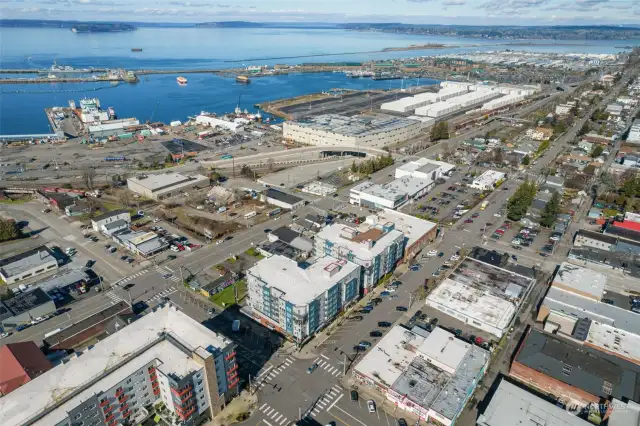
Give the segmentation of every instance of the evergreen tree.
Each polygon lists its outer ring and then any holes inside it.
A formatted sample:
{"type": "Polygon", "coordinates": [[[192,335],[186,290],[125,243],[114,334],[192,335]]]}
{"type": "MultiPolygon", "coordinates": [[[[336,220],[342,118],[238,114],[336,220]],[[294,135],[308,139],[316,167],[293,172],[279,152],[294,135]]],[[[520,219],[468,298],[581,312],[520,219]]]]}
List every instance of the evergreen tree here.
{"type": "Polygon", "coordinates": [[[548,228],[552,226],[555,221],[556,217],[560,210],[560,197],[557,191],[554,191],[552,197],[545,207],[541,215],[541,225],[548,228]]]}
{"type": "Polygon", "coordinates": [[[522,164],[525,165],[529,165],[530,163],[530,159],[529,155],[525,155],[522,160],[522,164]]]}
{"type": "Polygon", "coordinates": [[[12,240],[17,238],[21,236],[21,232],[17,225],[17,223],[13,220],[6,220],[0,219],[0,242],[12,240]]]}
{"type": "Polygon", "coordinates": [[[598,157],[599,156],[603,153],[603,149],[601,145],[597,145],[592,151],[591,153],[591,157],[594,158],[598,157]]]}

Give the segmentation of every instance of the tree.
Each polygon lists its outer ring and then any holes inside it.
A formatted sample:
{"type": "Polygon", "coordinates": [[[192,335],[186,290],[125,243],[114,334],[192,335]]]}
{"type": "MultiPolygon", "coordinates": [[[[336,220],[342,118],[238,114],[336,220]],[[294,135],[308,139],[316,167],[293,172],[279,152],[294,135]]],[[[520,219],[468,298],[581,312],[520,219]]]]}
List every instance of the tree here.
{"type": "Polygon", "coordinates": [[[523,165],[527,166],[529,165],[531,161],[529,156],[528,154],[523,157],[522,162],[523,165]]]}
{"type": "Polygon", "coordinates": [[[169,164],[174,162],[174,160],[172,154],[168,153],[165,159],[165,163],[169,163],[169,164]]]}
{"type": "Polygon", "coordinates": [[[254,179],[255,177],[255,172],[246,164],[242,166],[240,173],[243,176],[247,178],[254,179]]]}
{"type": "Polygon", "coordinates": [[[594,158],[598,157],[603,153],[603,149],[601,145],[596,145],[598,146],[595,146],[591,153],[591,157],[594,158]]]}
{"type": "Polygon", "coordinates": [[[119,198],[120,203],[125,206],[129,208],[130,200],[129,194],[127,190],[122,190],[124,191],[121,191],[119,198]]]}
{"type": "Polygon", "coordinates": [[[503,153],[502,149],[498,148],[494,153],[494,162],[497,164],[501,164],[504,162],[503,153]]]}
{"type": "Polygon", "coordinates": [[[546,205],[541,215],[541,220],[540,222],[542,226],[549,228],[552,226],[555,221],[556,217],[560,210],[560,197],[557,191],[554,191],[552,197],[546,205]]]}
{"type": "Polygon", "coordinates": [[[585,122],[582,126],[578,134],[581,136],[589,133],[590,129],[590,126],[588,121],[585,121],[585,122]]]}
{"type": "Polygon", "coordinates": [[[91,167],[88,167],[84,169],[82,177],[83,181],[87,189],[93,189],[94,185],[95,171],[95,169],[91,167]]]}
{"type": "Polygon", "coordinates": [[[274,162],[273,158],[268,158],[267,160],[267,164],[269,172],[272,172],[274,167],[274,162]]]}
{"type": "Polygon", "coordinates": [[[351,167],[351,171],[352,173],[356,173],[358,170],[355,160],[352,163],[351,167]]]}
{"type": "Polygon", "coordinates": [[[519,186],[513,196],[507,201],[507,215],[510,220],[518,221],[525,215],[535,196],[536,190],[536,186],[534,182],[529,182],[527,179],[519,186]]]}
{"type": "Polygon", "coordinates": [[[430,133],[430,139],[433,141],[444,139],[449,139],[448,122],[440,122],[432,127],[430,133]]]}
{"type": "Polygon", "coordinates": [[[8,220],[0,219],[0,242],[8,241],[13,240],[21,236],[21,232],[17,225],[17,223],[13,220],[8,220]]]}

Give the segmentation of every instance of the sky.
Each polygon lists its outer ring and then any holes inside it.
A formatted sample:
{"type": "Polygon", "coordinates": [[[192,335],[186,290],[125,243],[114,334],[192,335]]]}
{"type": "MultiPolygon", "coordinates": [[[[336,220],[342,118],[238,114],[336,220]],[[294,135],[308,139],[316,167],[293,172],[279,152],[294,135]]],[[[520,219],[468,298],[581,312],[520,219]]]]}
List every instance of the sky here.
{"type": "Polygon", "coordinates": [[[640,24],[640,0],[213,0],[22,0],[0,0],[0,17],[7,19],[47,19],[102,20],[162,22],[204,22],[238,20],[261,22],[396,22],[422,24],[502,25],[616,24],[640,24]]]}

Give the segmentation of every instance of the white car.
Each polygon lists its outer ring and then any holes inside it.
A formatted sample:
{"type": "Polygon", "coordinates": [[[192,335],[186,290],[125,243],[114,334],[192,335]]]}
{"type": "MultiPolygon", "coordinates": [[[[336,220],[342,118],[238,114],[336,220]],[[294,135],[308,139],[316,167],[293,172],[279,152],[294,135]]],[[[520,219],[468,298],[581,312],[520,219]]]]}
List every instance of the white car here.
{"type": "Polygon", "coordinates": [[[391,293],[395,292],[396,290],[396,288],[391,286],[390,287],[386,287],[385,290],[386,291],[390,292],[391,293]]]}
{"type": "Polygon", "coordinates": [[[160,219],[158,218],[154,218],[152,222],[155,223],[161,222],[160,221],[160,219]]]}
{"type": "Polygon", "coordinates": [[[170,245],[170,250],[174,252],[178,252],[180,251],[178,247],[174,245],[172,245],[171,247],[170,245]]]}
{"type": "Polygon", "coordinates": [[[502,216],[498,213],[496,213],[495,212],[494,217],[500,217],[502,216]]]}
{"type": "Polygon", "coordinates": [[[456,261],[460,259],[460,256],[459,255],[455,255],[455,254],[451,256],[450,259],[452,261],[456,261]]]}
{"type": "Polygon", "coordinates": [[[558,236],[552,236],[551,235],[550,240],[555,241],[559,241],[560,239],[560,237],[558,236]]]}
{"type": "Polygon", "coordinates": [[[372,400],[368,400],[367,402],[367,406],[369,413],[375,413],[376,411],[376,406],[374,401],[372,400]]]}
{"type": "Polygon", "coordinates": [[[437,255],[437,251],[436,250],[432,250],[427,253],[427,255],[430,257],[435,257],[437,255]]]}
{"type": "Polygon", "coordinates": [[[7,332],[2,332],[4,333],[0,333],[0,339],[2,339],[7,337],[11,334],[7,332]]]}
{"type": "Polygon", "coordinates": [[[44,317],[38,317],[30,321],[32,325],[38,324],[45,321],[47,319],[44,317]]]}

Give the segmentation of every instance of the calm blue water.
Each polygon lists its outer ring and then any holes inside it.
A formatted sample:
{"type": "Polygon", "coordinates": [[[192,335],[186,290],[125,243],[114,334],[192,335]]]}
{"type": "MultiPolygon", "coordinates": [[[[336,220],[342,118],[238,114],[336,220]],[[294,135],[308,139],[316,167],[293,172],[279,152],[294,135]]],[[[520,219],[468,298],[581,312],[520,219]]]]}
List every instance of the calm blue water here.
{"type": "MultiPolygon", "coordinates": [[[[271,29],[185,29],[145,28],[129,33],[76,34],[64,29],[39,29],[1,28],[0,33],[0,63],[2,68],[48,68],[56,59],[59,64],[83,67],[184,69],[193,68],[226,68],[252,64],[355,61],[410,57],[468,51],[506,49],[555,52],[609,53],[621,51],[614,46],[640,43],[635,41],[556,42],[563,44],[549,45],[547,41],[527,41],[538,45],[508,46],[492,41],[470,39],[330,30],[271,29]],[[324,54],[371,51],[386,48],[438,42],[452,46],[445,49],[414,51],[319,56],[324,54]],[[142,48],[143,52],[130,52],[133,47],[142,48]],[[302,55],[318,55],[307,58],[290,58],[302,55]]],[[[190,84],[182,88],[175,83],[176,75],[152,76],[138,84],[113,87],[108,84],[0,85],[0,134],[48,132],[48,124],[43,111],[45,107],[67,105],[68,100],[88,96],[99,96],[103,106],[113,106],[121,117],[135,116],[142,121],[149,119],[157,104],[157,110],[153,118],[161,121],[182,120],[203,110],[220,113],[233,111],[241,94],[240,106],[251,110],[254,103],[341,87],[357,89],[400,87],[401,81],[380,81],[349,79],[338,73],[279,76],[255,79],[248,86],[236,85],[233,80],[211,75],[187,75],[190,84]]]]}
{"type": "MultiPolygon", "coordinates": [[[[366,89],[379,89],[400,88],[402,80],[376,81],[368,79],[352,79],[338,73],[321,73],[317,74],[293,74],[253,79],[250,85],[237,84],[233,78],[225,78],[210,74],[187,74],[188,84],[184,86],[177,85],[176,75],[152,75],[135,85],[123,84],[115,87],[107,83],[89,83],[37,85],[0,85],[0,134],[49,133],[49,126],[43,109],[52,106],[67,106],[69,98],[78,101],[82,97],[99,97],[103,107],[113,106],[120,117],[135,117],[142,121],[149,120],[154,113],[153,120],[167,123],[173,120],[183,121],[189,116],[198,114],[202,110],[220,114],[233,112],[239,100],[241,109],[254,111],[253,104],[327,90],[333,88],[366,89]],[[8,93],[14,91],[32,91],[29,93],[8,93]],[[78,90],[84,92],[64,92],[78,90]]],[[[416,85],[418,80],[406,79],[403,85],[416,85]]],[[[420,84],[435,84],[436,80],[420,79],[420,84]]]]}

